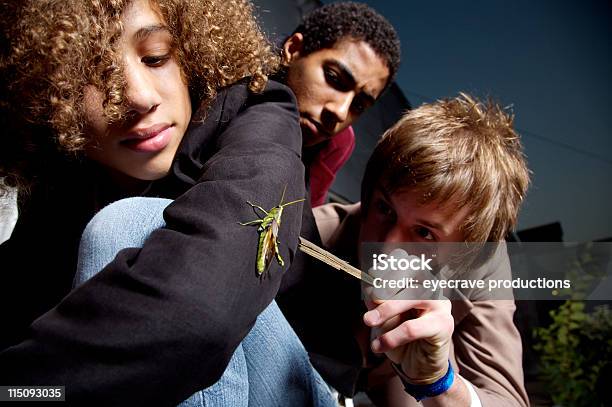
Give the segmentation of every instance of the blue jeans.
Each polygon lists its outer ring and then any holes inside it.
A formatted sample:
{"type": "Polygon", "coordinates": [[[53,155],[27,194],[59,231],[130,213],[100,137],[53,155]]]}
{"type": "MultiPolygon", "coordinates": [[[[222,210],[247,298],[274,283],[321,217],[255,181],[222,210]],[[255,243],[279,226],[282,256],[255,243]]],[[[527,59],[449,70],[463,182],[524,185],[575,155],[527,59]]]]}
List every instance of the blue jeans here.
{"type": "MultiPolygon", "coordinates": [[[[258,317],[255,325],[236,350],[220,380],[212,386],[197,392],[180,404],[180,407],[213,406],[318,406],[325,407],[337,405],[327,385],[312,366],[304,347],[276,304],[272,302],[258,317]]],[[[83,234],[79,251],[78,270],[73,284],[77,286],[93,276],[114,258],[117,252],[126,247],[141,247],[148,236],[153,230],[164,227],[163,210],[172,201],[158,198],[128,198],[114,203],[101,210],[88,224],[83,234]]]]}

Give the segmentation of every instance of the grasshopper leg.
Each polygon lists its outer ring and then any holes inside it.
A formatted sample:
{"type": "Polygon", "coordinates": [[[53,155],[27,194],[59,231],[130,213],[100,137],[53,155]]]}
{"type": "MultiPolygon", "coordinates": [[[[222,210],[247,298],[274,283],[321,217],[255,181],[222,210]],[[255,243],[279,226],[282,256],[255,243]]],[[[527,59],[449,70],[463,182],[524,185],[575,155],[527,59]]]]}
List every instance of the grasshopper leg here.
{"type": "Polygon", "coordinates": [[[277,259],[277,261],[281,267],[284,267],[284,261],[281,256],[280,253],[278,245],[278,240],[275,240],[274,243],[275,250],[275,254],[277,259]]]}
{"type": "Polygon", "coordinates": [[[261,219],[257,219],[252,221],[246,222],[238,222],[240,225],[245,226],[259,224],[260,224],[264,221],[261,219]]]}
{"type": "Polygon", "coordinates": [[[254,209],[252,210],[258,209],[264,213],[266,215],[268,215],[268,211],[267,211],[262,207],[259,205],[253,204],[253,203],[249,201],[245,201],[254,209]]]}

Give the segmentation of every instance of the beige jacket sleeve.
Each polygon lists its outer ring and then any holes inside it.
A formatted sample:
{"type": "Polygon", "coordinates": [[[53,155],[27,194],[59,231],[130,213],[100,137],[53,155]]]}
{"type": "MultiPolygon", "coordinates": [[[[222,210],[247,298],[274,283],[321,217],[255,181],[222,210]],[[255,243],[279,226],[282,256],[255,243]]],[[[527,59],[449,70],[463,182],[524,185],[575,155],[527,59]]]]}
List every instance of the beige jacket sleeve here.
{"type": "Polygon", "coordinates": [[[483,406],[525,406],[529,404],[524,385],[522,366],[522,350],[520,336],[513,322],[513,317],[515,306],[513,301],[503,300],[474,302],[470,311],[456,326],[453,336],[454,354],[459,374],[466,379],[474,386],[483,406]]]}
{"type": "MultiPolygon", "coordinates": [[[[483,407],[490,406],[528,406],[529,402],[524,386],[522,363],[522,345],[520,335],[513,321],[513,316],[516,308],[513,300],[477,300],[471,301],[453,301],[453,316],[455,320],[455,330],[453,336],[454,356],[460,375],[473,385],[481,401],[483,407]]],[[[505,243],[499,245],[495,255],[471,277],[485,280],[511,278],[510,264],[505,243]]],[[[475,299],[489,297],[486,293],[480,296],[478,292],[471,292],[468,297],[475,299]]],[[[507,292],[505,298],[511,298],[511,292],[507,292]]]]}
{"type": "MultiPolygon", "coordinates": [[[[530,404],[525,390],[522,366],[522,348],[520,335],[513,322],[513,316],[516,308],[513,300],[486,300],[470,301],[464,296],[462,300],[454,300],[452,314],[455,320],[455,328],[451,353],[451,362],[458,373],[472,384],[481,401],[483,407],[526,406],[530,404]]],[[[324,245],[333,251],[336,247],[347,243],[356,244],[356,234],[360,220],[359,205],[349,205],[327,204],[313,210],[324,245]]],[[[500,245],[497,253],[487,265],[476,272],[479,278],[508,278],[510,274],[510,265],[505,245],[500,245]]],[[[473,299],[489,297],[473,291],[467,295],[473,299]]],[[[422,405],[410,397],[406,405],[422,405]]]]}

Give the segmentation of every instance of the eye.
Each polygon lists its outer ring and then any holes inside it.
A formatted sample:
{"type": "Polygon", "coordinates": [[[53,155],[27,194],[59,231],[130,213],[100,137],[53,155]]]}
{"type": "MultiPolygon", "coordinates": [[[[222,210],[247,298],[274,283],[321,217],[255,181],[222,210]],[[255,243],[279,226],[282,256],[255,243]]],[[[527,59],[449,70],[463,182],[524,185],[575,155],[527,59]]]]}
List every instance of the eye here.
{"type": "Polygon", "coordinates": [[[332,86],[337,89],[341,88],[341,81],[340,77],[337,72],[336,72],[332,69],[325,67],[324,69],[324,73],[326,81],[332,86]]]}
{"type": "Polygon", "coordinates": [[[323,71],[324,69],[324,74],[326,82],[332,87],[337,90],[341,92],[347,92],[351,90],[352,85],[348,82],[346,77],[340,72],[328,66],[324,66],[323,71]]]}
{"type": "Polygon", "coordinates": [[[421,226],[417,226],[415,231],[417,235],[421,238],[425,240],[435,240],[434,236],[428,228],[421,226]]]}
{"type": "Polygon", "coordinates": [[[375,202],[375,209],[377,213],[381,216],[390,220],[393,220],[395,217],[395,213],[393,209],[388,203],[381,199],[377,199],[375,202]]]}
{"type": "Polygon", "coordinates": [[[145,56],[141,58],[141,62],[151,67],[159,67],[164,65],[170,58],[170,54],[166,54],[162,55],[157,55],[145,56]]]}

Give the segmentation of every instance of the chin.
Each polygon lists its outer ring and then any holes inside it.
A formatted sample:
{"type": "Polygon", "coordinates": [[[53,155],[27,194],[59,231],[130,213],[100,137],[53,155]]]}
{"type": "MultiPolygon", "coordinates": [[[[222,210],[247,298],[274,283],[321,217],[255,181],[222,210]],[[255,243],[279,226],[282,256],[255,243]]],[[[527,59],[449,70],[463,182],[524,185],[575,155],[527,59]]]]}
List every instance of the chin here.
{"type": "Polygon", "coordinates": [[[139,179],[143,180],[144,181],[155,181],[164,178],[169,172],[169,167],[168,169],[161,171],[152,171],[144,173],[139,179]]]}
{"type": "Polygon", "coordinates": [[[155,181],[160,179],[164,177],[170,172],[171,162],[158,165],[148,165],[137,168],[135,168],[130,171],[126,171],[125,173],[133,178],[143,181],[155,181]]]}
{"type": "Polygon", "coordinates": [[[312,147],[317,145],[320,144],[326,140],[325,138],[315,137],[311,136],[309,137],[304,139],[303,143],[304,147],[312,147]]]}

